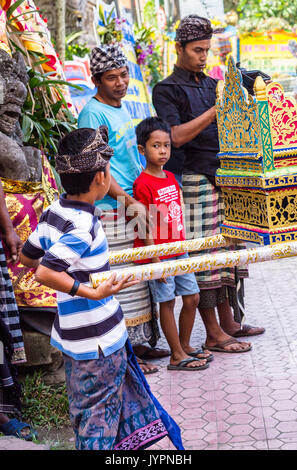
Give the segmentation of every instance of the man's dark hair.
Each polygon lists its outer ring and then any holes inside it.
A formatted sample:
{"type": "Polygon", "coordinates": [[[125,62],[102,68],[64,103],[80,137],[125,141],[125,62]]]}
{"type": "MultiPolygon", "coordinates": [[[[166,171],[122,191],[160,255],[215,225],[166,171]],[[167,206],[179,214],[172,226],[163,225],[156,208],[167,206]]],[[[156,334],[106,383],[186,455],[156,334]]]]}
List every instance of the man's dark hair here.
{"type": "Polygon", "coordinates": [[[97,83],[101,83],[101,79],[104,72],[99,72],[101,73],[97,73],[93,75],[93,77],[96,82],[97,83]]]}
{"type": "Polygon", "coordinates": [[[136,130],[137,144],[144,147],[152,132],[159,130],[168,133],[171,139],[171,130],[170,126],[167,122],[162,119],[158,117],[148,117],[142,121],[137,125],[136,130]]]}
{"type": "MultiPolygon", "coordinates": [[[[94,129],[82,128],[84,129],[78,129],[72,132],[61,139],[58,145],[58,153],[65,155],[75,155],[80,153],[84,148],[89,140],[95,132],[94,129]]],[[[77,195],[88,192],[91,184],[98,170],[93,171],[78,173],[61,173],[60,175],[61,183],[67,194],[72,195],[77,195]]]]}
{"type": "MultiPolygon", "coordinates": [[[[93,75],[94,80],[95,78],[96,83],[101,83],[101,81],[102,77],[105,72],[100,72],[93,75]]],[[[129,68],[130,67],[126,66],[127,71],[129,74],[129,68]]]]}

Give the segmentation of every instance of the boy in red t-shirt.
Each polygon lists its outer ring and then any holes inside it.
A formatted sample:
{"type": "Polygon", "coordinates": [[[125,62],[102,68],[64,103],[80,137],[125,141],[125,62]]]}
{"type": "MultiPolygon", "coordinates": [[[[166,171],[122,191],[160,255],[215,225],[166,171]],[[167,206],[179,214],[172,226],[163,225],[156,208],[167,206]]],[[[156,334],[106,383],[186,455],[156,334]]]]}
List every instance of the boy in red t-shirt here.
{"type": "MultiPolygon", "coordinates": [[[[158,117],[152,117],[146,119],[139,124],[136,129],[138,148],[141,154],[145,156],[147,164],[146,168],[135,181],[133,187],[134,197],[148,208],[150,215],[155,221],[153,227],[141,238],[140,233],[135,242],[135,247],[166,243],[185,240],[185,234],[179,186],[173,174],[163,169],[163,165],[169,160],[171,148],[170,126],[158,117]]],[[[196,310],[199,300],[199,289],[193,272],[178,276],[173,276],[169,278],[149,281],[154,301],[160,303],[160,318],[161,326],[171,351],[169,370],[200,370],[208,367],[207,362],[213,359],[213,355],[208,351],[192,348],[190,344],[190,338],[196,314],[196,310]],[[179,333],[175,321],[174,312],[175,296],[182,296],[183,304],[179,319],[179,333]]],[[[141,262],[159,262],[168,258],[175,259],[188,258],[188,253],[177,255],[172,255],[157,257],[141,262]]]]}

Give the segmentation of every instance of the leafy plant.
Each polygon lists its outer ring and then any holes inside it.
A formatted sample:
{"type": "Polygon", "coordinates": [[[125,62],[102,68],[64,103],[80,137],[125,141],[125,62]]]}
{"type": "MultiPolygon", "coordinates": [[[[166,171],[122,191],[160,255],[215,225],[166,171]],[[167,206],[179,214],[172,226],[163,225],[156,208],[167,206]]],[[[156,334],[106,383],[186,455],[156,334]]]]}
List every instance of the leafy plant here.
{"type": "MultiPolygon", "coordinates": [[[[22,109],[22,114],[20,120],[24,138],[24,142],[29,145],[43,150],[53,165],[55,161],[51,158],[57,151],[57,143],[61,137],[72,130],[76,127],[76,119],[68,108],[68,104],[63,95],[63,87],[67,86],[71,86],[80,90],[81,88],[57,77],[55,72],[44,73],[42,65],[50,60],[42,53],[26,49],[21,39],[23,32],[18,30],[16,26],[16,21],[19,16],[31,15],[35,10],[29,9],[20,15],[16,15],[15,10],[24,0],[17,0],[7,11],[7,35],[10,47],[12,52],[18,51],[23,55],[29,77],[27,97],[22,109]]],[[[73,41],[80,33],[77,33],[68,39],[73,41]]],[[[27,31],[25,35],[36,33],[27,31]]]]}
{"type": "Polygon", "coordinates": [[[47,385],[43,382],[43,375],[40,371],[36,371],[31,375],[26,375],[23,385],[23,407],[22,414],[25,421],[33,422],[33,426],[45,427],[49,428],[53,426],[57,427],[70,426],[69,415],[69,407],[65,383],[53,386],[47,385]]]}
{"type": "Polygon", "coordinates": [[[74,56],[82,58],[86,57],[85,56],[90,54],[91,50],[87,45],[86,43],[80,44],[82,43],[74,43],[76,44],[72,44],[66,45],[65,54],[65,59],[68,60],[73,60],[74,56]]]}
{"type": "Polygon", "coordinates": [[[297,20],[297,4],[295,1],[287,0],[240,0],[237,6],[237,10],[240,14],[241,21],[240,22],[241,29],[249,30],[257,30],[259,25],[260,29],[267,30],[263,24],[263,22],[269,18],[274,18],[274,29],[280,29],[285,26],[294,28],[297,20]]]}
{"type": "Polygon", "coordinates": [[[29,145],[42,149],[50,159],[57,151],[57,144],[59,140],[64,134],[76,128],[76,120],[69,109],[66,101],[61,92],[60,86],[70,86],[68,82],[51,78],[52,72],[45,74],[39,72],[28,66],[27,71],[29,76],[28,89],[29,91],[22,110],[21,121],[21,125],[25,143],[29,145]],[[59,98],[54,103],[53,98],[53,90],[59,98]]]}
{"type": "Polygon", "coordinates": [[[123,40],[123,27],[127,20],[113,17],[114,11],[114,7],[106,18],[101,4],[99,7],[99,17],[104,26],[97,25],[97,33],[102,44],[119,43],[123,40]]]}
{"type": "Polygon", "coordinates": [[[135,37],[135,51],[137,59],[138,64],[143,66],[143,70],[148,84],[152,87],[163,78],[162,69],[162,50],[161,46],[156,44],[156,35],[155,28],[151,27],[150,28],[143,27],[134,29],[135,37]]]}
{"type": "Polygon", "coordinates": [[[85,56],[90,54],[91,50],[87,45],[86,43],[74,43],[72,42],[79,38],[83,33],[84,35],[84,31],[79,31],[77,32],[73,32],[66,36],[65,45],[65,59],[68,60],[73,60],[73,56],[84,58],[85,56]]]}

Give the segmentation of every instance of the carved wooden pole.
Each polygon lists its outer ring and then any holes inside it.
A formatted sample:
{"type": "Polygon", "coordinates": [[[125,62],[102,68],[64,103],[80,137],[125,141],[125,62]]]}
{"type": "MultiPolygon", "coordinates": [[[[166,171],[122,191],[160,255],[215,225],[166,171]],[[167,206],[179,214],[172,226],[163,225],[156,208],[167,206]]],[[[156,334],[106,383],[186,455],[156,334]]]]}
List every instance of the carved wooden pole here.
{"type": "Polygon", "coordinates": [[[65,60],[65,40],[66,34],[65,30],[66,4],[66,0],[57,0],[55,1],[56,7],[56,16],[57,20],[56,25],[57,23],[56,36],[56,44],[57,52],[59,53],[60,59],[64,65],[65,60]]]}

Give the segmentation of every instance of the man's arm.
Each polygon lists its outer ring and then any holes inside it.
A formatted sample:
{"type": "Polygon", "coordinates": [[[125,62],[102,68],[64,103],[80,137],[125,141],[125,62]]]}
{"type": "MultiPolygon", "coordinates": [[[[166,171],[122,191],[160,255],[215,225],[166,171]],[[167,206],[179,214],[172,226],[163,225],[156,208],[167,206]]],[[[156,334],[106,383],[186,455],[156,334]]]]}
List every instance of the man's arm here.
{"type": "Polygon", "coordinates": [[[20,255],[22,247],[22,242],[14,230],[13,225],[8,212],[5,201],[5,198],[2,186],[1,179],[0,181],[0,230],[4,240],[10,252],[11,258],[7,259],[8,262],[16,263],[20,255]]]}
{"type": "Polygon", "coordinates": [[[20,263],[29,268],[34,268],[34,269],[38,267],[40,263],[40,259],[33,259],[26,256],[22,253],[20,255],[20,263]]]}
{"type": "Polygon", "coordinates": [[[108,193],[109,196],[116,200],[119,198],[119,202],[123,203],[127,211],[126,215],[131,218],[136,217],[140,224],[139,230],[143,230],[145,226],[147,229],[149,225],[149,214],[147,209],[145,205],[138,201],[123,190],[119,184],[116,181],[112,175],[111,178],[111,182],[110,189],[108,193]]]}
{"type": "Polygon", "coordinates": [[[153,90],[153,103],[159,117],[160,117],[169,123],[171,127],[171,136],[174,147],[178,148],[191,141],[192,140],[215,120],[216,116],[216,108],[214,106],[201,115],[185,123],[181,122],[179,107],[179,103],[177,102],[177,98],[171,85],[165,87],[164,85],[160,86],[157,85],[153,90]]]}
{"type": "Polygon", "coordinates": [[[121,201],[124,202],[125,207],[129,207],[132,204],[139,204],[138,201],[131,196],[122,189],[113,176],[111,176],[111,181],[110,188],[108,192],[109,196],[116,200],[121,197],[121,201]]]}
{"type": "Polygon", "coordinates": [[[194,119],[186,123],[171,127],[171,132],[172,142],[174,146],[178,148],[194,139],[196,136],[212,123],[216,117],[216,110],[215,106],[214,106],[201,115],[194,119]]]}

